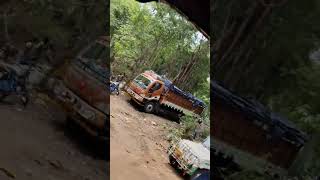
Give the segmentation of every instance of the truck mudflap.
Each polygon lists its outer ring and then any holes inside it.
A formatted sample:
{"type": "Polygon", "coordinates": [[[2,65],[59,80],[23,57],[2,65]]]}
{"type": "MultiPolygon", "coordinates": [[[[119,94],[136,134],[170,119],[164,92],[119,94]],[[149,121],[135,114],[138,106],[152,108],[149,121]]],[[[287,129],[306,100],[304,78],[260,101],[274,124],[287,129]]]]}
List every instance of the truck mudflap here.
{"type": "Polygon", "coordinates": [[[106,126],[108,119],[108,115],[102,112],[91,106],[75,94],[63,84],[63,81],[55,79],[50,79],[49,83],[49,87],[51,87],[53,91],[53,95],[56,100],[64,107],[67,112],[69,117],[75,122],[79,125],[91,135],[98,137],[101,139],[107,139],[107,133],[105,132],[108,128],[106,126]]]}

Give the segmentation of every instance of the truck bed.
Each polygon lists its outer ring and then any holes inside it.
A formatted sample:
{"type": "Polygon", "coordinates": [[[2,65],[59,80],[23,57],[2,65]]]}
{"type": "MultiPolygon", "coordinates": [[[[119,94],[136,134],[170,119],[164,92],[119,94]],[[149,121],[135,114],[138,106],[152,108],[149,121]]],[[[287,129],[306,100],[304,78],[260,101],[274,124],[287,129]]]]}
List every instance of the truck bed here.
{"type": "Polygon", "coordinates": [[[174,85],[171,81],[167,80],[165,80],[165,95],[162,97],[161,104],[164,104],[168,106],[176,109],[186,114],[195,113],[193,114],[201,115],[201,114],[205,108],[205,104],[199,99],[195,97],[191,94],[183,91],[174,85]]]}

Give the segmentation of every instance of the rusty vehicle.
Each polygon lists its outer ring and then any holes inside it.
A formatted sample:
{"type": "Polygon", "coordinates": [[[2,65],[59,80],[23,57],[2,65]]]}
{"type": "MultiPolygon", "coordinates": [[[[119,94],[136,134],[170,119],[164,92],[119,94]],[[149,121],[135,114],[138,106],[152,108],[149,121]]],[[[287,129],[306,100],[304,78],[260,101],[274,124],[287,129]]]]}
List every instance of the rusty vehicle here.
{"type": "Polygon", "coordinates": [[[70,119],[78,124],[90,134],[100,139],[106,140],[110,136],[108,135],[109,129],[109,103],[108,77],[107,58],[109,54],[109,37],[100,37],[100,38],[83,49],[76,58],[68,61],[60,68],[55,72],[53,77],[48,80],[48,89],[51,89],[51,94],[65,109],[69,118],[70,119]]]}
{"type": "Polygon", "coordinates": [[[152,71],[145,71],[132,80],[129,84],[125,90],[130,97],[132,99],[140,105],[144,107],[145,112],[150,113],[159,113],[159,111],[165,111],[166,113],[170,113],[178,117],[184,115],[188,115],[198,117],[200,118],[206,106],[201,100],[195,97],[191,94],[183,91],[177,87],[169,80],[159,75],[152,71]]]}
{"type": "MultiPolygon", "coordinates": [[[[284,117],[276,113],[271,111],[255,100],[241,97],[226,89],[216,82],[211,82],[212,90],[212,96],[215,101],[211,116],[215,120],[211,135],[214,139],[211,144],[215,151],[226,156],[230,156],[243,170],[248,169],[263,173],[267,171],[277,176],[288,175],[291,167],[298,165],[296,160],[299,155],[303,155],[303,148],[308,140],[308,136],[303,132],[298,129],[289,121],[284,117]]],[[[303,162],[297,162],[300,164],[303,166],[303,162]]]]}

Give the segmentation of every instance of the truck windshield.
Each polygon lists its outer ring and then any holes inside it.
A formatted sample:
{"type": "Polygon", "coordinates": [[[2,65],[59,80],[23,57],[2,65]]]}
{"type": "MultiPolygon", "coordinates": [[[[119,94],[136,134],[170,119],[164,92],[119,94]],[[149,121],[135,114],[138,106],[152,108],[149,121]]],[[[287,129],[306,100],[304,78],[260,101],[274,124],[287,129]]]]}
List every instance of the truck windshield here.
{"type": "Polygon", "coordinates": [[[136,77],[134,81],[142,88],[145,89],[148,87],[151,82],[151,80],[150,80],[144,76],[142,75],[138,75],[140,76],[136,77]]]}
{"type": "Polygon", "coordinates": [[[90,68],[99,74],[105,77],[108,77],[107,66],[107,55],[109,54],[108,49],[106,46],[100,43],[96,42],[87,49],[80,57],[83,63],[87,64],[90,68]]]}

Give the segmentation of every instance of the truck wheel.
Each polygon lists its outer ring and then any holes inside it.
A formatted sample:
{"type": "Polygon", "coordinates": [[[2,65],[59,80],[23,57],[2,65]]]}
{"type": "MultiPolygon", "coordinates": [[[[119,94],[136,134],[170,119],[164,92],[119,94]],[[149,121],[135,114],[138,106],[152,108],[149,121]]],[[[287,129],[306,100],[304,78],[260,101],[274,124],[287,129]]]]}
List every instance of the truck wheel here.
{"type": "Polygon", "coordinates": [[[151,102],[146,102],[148,103],[145,103],[144,107],[144,111],[148,113],[153,113],[155,109],[155,103],[151,102]]]}
{"type": "Polygon", "coordinates": [[[170,164],[174,167],[176,167],[176,162],[173,156],[171,155],[169,155],[169,160],[170,164]]]}
{"type": "Polygon", "coordinates": [[[205,169],[198,169],[190,178],[190,180],[209,180],[210,178],[210,171],[205,169]]]}

